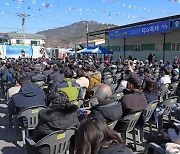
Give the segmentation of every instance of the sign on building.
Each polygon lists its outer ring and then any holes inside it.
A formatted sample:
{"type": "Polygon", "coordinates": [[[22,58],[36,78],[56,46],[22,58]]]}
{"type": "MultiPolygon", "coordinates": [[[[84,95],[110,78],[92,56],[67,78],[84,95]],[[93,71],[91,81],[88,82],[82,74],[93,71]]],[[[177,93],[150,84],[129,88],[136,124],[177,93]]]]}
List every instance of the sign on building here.
{"type": "Polygon", "coordinates": [[[176,20],[172,20],[172,28],[180,28],[180,19],[174,19],[176,20]]]}
{"type": "Polygon", "coordinates": [[[158,22],[145,25],[139,25],[141,26],[127,28],[115,30],[109,31],[109,37],[110,39],[123,38],[133,37],[138,36],[142,36],[146,35],[162,33],[171,31],[170,30],[170,21],[168,20],[164,21],[162,21],[158,22]]]}

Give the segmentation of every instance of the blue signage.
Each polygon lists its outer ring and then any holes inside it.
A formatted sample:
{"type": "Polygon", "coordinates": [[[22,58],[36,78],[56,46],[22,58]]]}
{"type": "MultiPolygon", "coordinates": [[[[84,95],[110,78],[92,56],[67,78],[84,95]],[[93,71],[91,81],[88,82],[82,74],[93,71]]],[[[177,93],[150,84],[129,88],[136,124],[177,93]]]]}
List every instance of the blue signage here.
{"type": "Polygon", "coordinates": [[[6,48],[6,56],[21,56],[22,55],[21,51],[24,50],[25,54],[25,56],[32,56],[32,47],[30,46],[13,46],[7,45],[6,48]]]}
{"type": "Polygon", "coordinates": [[[172,20],[172,28],[180,28],[180,19],[174,19],[176,20],[172,20]]]}
{"type": "Polygon", "coordinates": [[[120,38],[124,38],[137,36],[141,36],[153,34],[168,32],[170,31],[170,21],[168,20],[164,21],[162,21],[150,24],[140,26],[129,28],[122,29],[109,31],[109,38],[111,39],[120,38]]]}

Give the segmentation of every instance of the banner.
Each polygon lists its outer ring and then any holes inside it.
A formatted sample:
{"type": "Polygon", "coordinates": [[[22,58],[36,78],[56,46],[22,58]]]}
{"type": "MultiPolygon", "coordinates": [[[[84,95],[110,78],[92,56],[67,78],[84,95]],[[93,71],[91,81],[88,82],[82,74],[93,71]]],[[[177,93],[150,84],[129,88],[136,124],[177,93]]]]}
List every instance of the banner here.
{"type": "Polygon", "coordinates": [[[172,20],[172,28],[180,28],[180,19],[174,19],[176,20],[172,20]]]}
{"type": "Polygon", "coordinates": [[[9,57],[15,58],[16,57],[20,57],[18,56],[22,57],[24,54],[25,57],[29,57],[32,56],[32,47],[30,46],[13,46],[7,45],[6,50],[6,56],[9,57]]]}
{"type": "Polygon", "coordinates": [[[170,21],[168,20],[164,21],[162,21],[150,24],[139,26],[135,27],[127,28],[116,30],[109,31],[109,37],[110,39],[123,38],[133,37],[137,36],[141,36],[153,34],[168,32],[170,31],[170,21]]]}

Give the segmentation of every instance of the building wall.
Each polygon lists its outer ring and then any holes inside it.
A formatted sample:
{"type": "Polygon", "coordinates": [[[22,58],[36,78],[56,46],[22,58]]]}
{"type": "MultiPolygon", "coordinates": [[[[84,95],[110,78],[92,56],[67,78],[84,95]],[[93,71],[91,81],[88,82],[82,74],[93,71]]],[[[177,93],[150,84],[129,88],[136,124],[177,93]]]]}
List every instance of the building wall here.
{"type": "MultiPolygon", "coordinates": [[[[45,44],[45,41],[44,40],[36,39],[38,40],[32,39],[25,39],[25,45],[31,45],[31,41],[37,41],[37,45],[43,46],[41,45],[45,44]]],[[[12,39],[11,40],[11,45],[20,45],[24,44],[23,41],[23,39],[19,39],[20,40],[20,44],[17,44],[16,40],[18,39],[12,39]]]]}
{"type": "MultiPolygon", "coordinates": [[[[163,34],[154,34],[156,35],[152,35],[136,37],[126,38],[126,47],[125,45],[126,51],[126,58],[127,58],[129,54],[133,57],[142,60],[146,60],[150,52],[156,55],[156,59],[158,60],[163,59],[163,44],[164,38],[163,34]],[[136,49],[139,49],[139,51],[136,51],[136,49]]],[[[174,29],[167,33],[165,35],[166,38],[165,43],[165,51],[166,49],[165,56],[165,60],[172,61],[175,55],[180,57],[180,51],[172,51],[172,43],[180,43],[180,29],[174,29]]],[[[116,60],[119,54],[120,54],[123,59],[124,55],[124,39],[116,39],[108,40],[108,38],[106,38],[106,47],[114,51],[114,59],[116,60]],[[109,48],[108,46],[109,44],[109,48]]]]}

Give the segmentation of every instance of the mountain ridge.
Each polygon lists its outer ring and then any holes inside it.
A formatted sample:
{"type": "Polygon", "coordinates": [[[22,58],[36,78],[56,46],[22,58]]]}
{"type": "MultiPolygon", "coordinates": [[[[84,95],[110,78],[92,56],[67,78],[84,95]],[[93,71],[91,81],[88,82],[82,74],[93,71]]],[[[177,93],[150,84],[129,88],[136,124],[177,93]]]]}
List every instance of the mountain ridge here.
{"type": "MultiPolygon", "coordinates": [[[[40,31],[36,34],[42,34],[46,36],[46,47],[56,47],[65,48],[69,48],[81,42],[85,42],[87,38],[87,28],[89,32],[94,31],[100,30],[108,28],[117,26],[118,25],[108,24],[104,24],[93,21],[80,21],[67,26],[55,28],[56,29],[49,29],[44,31],[40,31]],[[88,25],[88,29],[87,27],[88,25]]],[[[90,37],[89,41],[91,39],[90,37]]]]}

